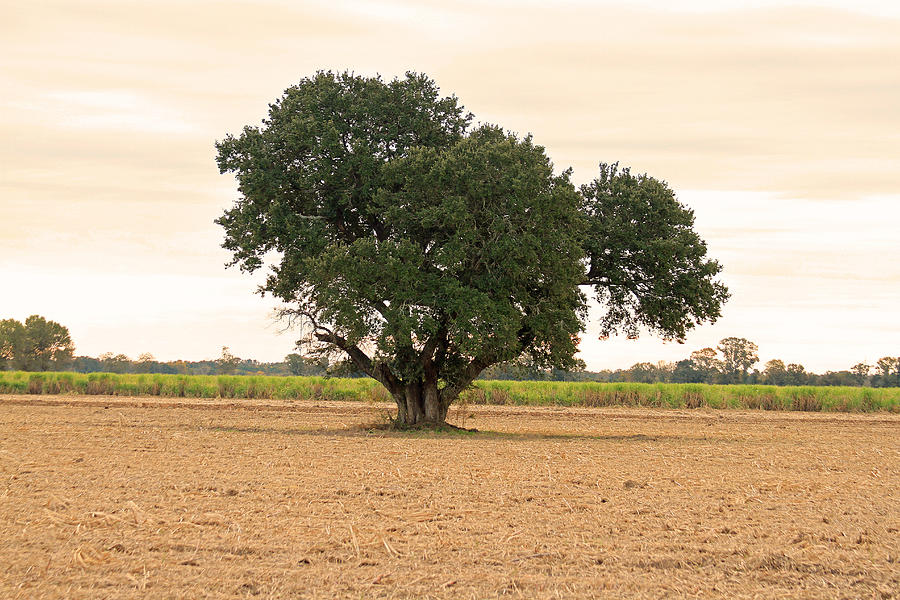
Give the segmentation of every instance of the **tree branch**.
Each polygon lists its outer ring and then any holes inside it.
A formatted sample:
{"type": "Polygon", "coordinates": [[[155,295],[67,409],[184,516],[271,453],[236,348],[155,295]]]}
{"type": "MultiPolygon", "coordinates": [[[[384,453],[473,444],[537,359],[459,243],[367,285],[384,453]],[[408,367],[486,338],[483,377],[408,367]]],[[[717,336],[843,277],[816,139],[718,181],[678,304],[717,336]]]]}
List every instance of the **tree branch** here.
{"type": "Polygon", "coordinates": [[[346,353],[354,364],[362,371],[385,386],[392,394],[402,392],[402,383],[386,365],[381,363],[376,363],[356,345],[350,342],[329,328],[318,323],[314,315],[308,311],[287,309],[281,312],[282,316],[292,315],[307,318],[314,330],[313,335],[321,342],[331,344],[346,353]]]}
{"type": "Polygon", "coordinates": [[[320,341],[332,344],[346,353],[358,368],[377,381],[381,383],[393,394],[402,392],[402,383],[384,363],[376,363],[358,347],[337,334],[325,331],[313,334],[320,341]]]}
{"type": "Polygon", "coordinates": [[[420,358],[423,365],[429,365],[433,363],[437,363],[440,357],[441,351],[446,346],[447,328],[446,316],[441,321],[436,333],[428,339],[424,345],[420,355],[420,358]],[[437,351],[438,356],[434,356],[437,351]]]}
{"type": "Polygon", "coordinates": [[[359,368],[368,375],[374,377],[374,366],[371,358],[355,345],[350,343],[345,339],[338,335],[332,332],[317,332],[313,334],[320,341],[332,344],[336,346],[347,354],[354,363],[359,368]]]}

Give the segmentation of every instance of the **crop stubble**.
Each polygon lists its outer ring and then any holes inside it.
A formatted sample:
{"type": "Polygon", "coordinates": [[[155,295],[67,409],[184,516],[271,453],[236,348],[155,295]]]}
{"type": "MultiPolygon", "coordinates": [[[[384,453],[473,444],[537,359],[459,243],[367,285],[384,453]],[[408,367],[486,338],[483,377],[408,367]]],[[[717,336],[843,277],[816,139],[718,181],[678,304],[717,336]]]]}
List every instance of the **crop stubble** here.
{"type": "Polygon", "coordinates": [[[387,404],[256,401],[246,402],[128,398],[0,396],[0,598],[132,598],[529,597],[896,597],[900,588],[900,418],[896,415],[805,414],[744,411],[546,408],[477,406],[451,410],[451,420],[480,429],[480,433],[391,433],[364,427],[383,418],[387,404]]]}

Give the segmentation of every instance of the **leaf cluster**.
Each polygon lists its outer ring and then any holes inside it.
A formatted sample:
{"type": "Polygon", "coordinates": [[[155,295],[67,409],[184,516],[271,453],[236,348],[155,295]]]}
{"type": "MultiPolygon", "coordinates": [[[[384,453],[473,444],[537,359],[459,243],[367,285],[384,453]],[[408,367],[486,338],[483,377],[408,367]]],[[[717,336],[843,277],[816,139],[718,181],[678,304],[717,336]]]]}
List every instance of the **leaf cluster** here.
{"type": "Polygon", "coordinates": [[[729,297],[726,287],[713,278],[722,270],[719,262],[707,258],[706,244],[694,229],[694,212],[681,204],[666,183],[643,174],[634,176],[628,168],[620,170],[617,164],[600,163],[598,177],[580,189],[583,197],[582,213],[587,225],[584,246],[588,262],[587,277],[606,312],[600,323],[603,336],[621,333],[636,338],[642,328],[668,339],[683,341],[688,331],[705,320],[715,320],[720,314],[721,306],[729,297]]]}

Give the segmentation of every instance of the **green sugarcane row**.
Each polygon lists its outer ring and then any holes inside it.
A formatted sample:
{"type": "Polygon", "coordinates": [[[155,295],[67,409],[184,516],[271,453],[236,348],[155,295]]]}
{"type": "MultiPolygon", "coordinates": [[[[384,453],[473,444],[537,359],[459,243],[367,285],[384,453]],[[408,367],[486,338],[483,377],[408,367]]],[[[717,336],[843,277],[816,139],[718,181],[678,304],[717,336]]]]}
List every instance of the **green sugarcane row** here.
{"type": "MultiPolygon", "coordinates": [[[[702,408],[862,412],[880,411],[900,412],[900,388],[828,387],[799,386],[781,387],[760,385],[657,384],[528,381],[478,381],[462,394],[457,403],[505,405],[598,407],[605,406],[640,406],[666,408],[702,408]]],[[[269,376],[226,376],[49,372],[13,372],[0,372],[0,394],[59,394],[249,399],[375,401],[390,401],[390,395],[380,384],[369,378],[285,377],[269,376]]]]}

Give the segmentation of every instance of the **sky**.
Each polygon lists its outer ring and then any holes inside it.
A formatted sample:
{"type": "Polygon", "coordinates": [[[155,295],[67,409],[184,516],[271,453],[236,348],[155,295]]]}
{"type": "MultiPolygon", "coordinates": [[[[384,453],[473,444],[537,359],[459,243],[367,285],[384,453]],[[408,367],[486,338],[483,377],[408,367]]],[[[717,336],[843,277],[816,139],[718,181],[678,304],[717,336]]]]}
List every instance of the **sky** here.
{"type": "Polygon", "coordinates": [[[581,355],[590,369],[625,368],[638,361],[679,360],[730,335],[757,342],[762,363],[776,357],[822,373],[900,354],[900,3],[868,1],[788,2],[762,1],[610,2],[287,1],[0,0],[0,319],[40,314],[68,326],[80,355],[151,353],[160,360],[215,358],[226,345],[238,356],[276,362],[292,351],[297,336],[272,318],[275,303],[254,293],[260,278],[227,268],[221,228],[212,222],[237,199],[234,179],[216,170],[214,142],[260,121],[284,89],[323,68],[393,78],[411,70],[426,73],[484,122],[497,123],[521,134],[532,133],[560,170],[571,165],[578,184],[593,179],[599,162],[616,162],[666,181],[696,214],[696,228],[725,268],[721,277],[733,292],[720,320],[692,331],[683,345],[643,336],[638,340],[597,340],[598,307],[582,340],[581,355]]]}

